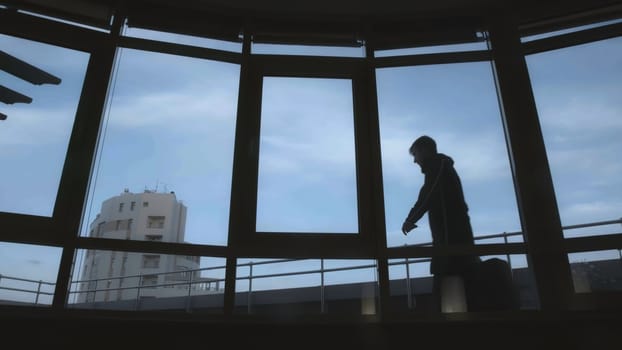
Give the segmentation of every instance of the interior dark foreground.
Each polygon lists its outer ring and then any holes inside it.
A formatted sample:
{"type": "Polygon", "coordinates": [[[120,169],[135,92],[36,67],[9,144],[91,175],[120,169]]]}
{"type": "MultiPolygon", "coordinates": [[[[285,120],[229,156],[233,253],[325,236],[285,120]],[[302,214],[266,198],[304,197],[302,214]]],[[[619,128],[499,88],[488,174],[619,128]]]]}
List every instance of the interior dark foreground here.
{"type": "MultiPolygon", "coordinates": [[[[532,260],[541,309],[472,313],[417,315],[394,313],[382,309],[373,316],[295,315],[287,314],[235,315],[235,283],[227,283],[223,315],[179,312],[88,310],[67,308],[67,288],[56,288],[51,308],[7,305],[0,306],[3,343],[37,348],[92,347],[184,348],[189,347],[262,348],[367,348],[371,349],[478,347],[504,348],[619,349],[622,343],[622,297],[618,292],[583,295],[574,294],[568,274],[567,251],[622,248],[620,236],[563,241],[545,156],[538,138],[539,130],[521,116],[534,114],[528,83],[520,68],[522,53],[505,39],[621,17],[621,1],[449,1],[314,1],[294,6],[284,1],[226,1],[212,0],[180,2],[157,0],[131,1],[85,0],[48,2],[44,1],[3,1],[1,32],[15,36],[36,37],[93,52],[101,68],[90,76],[83,94],[85,100],[77,120],[83,121],[102,113],[115,45],[103,38],[91,47],[84,29],[57,40],[44,31],[48,23],[14,11],[25,10],[109,30],[119,29],[120,23],[111,19],[127,16],[128,24],[140,27],[238,41],[241,33],[252,33],[255,42],[318,44],[354,46],[365,40],[377,49],[465,42],[472,38],[461,31],[483,26],[491,29],[491,37],[509,140],[524,223],[534,231],[554,232],[548,236],[530,235],[528,247],[478,247],[474,252],[482,254],[527,252],[532,260]],[[536,185],[530,181],[534,174],[543,180],[536,185]],[[210,26],[199,25],[208,17],[210,26]],[[455,30],[443,30],[450,22],[455,30]]],[[[380,268],[386,268],[386,257],[408,257],[409,252],[387,249],[384,241],[368,234],[382,222],[362,222],[361,239],[256,237],[252,224],[245,221],[247,193],[244,163],[236,163],[232,201],[231,234],[228,247],[158,244],[76,237],[82,210],[100,120],[76,125],[53,216],[49,222],[35,216],[2,214],[1,241],[62,247],[63,251],[57,286],[70,281],[72,257],[76,249],[108,249],[226,257],[229,270],[234,271],[236,257],[338,258],[378,258],[380,268]],[[58,235],[41,235],[46,230],[58,235]]],[[[597,31],[533,44],[525,50],[533,52],[622,35],[618,24],[609,31],[597,31]]],[[[240,115],[253,109],[251,78],[240,82],[240,115]]],[[[387,277],[380,270],[380,305],[388,305],[387,277]]],[[[215,52],[222,60],[245,64],[245,59],[215,52]]],[[[400,60],[377,60],[377,65],[401,65],[400,60]]],[[[414,255],[428,256],[444,252],[420,250],[414,255]]],[[[154,44],[153,51],[165,51],[170,48],[154,44]]],[[[362,208],[378,199],[363,199],[362,208]]],[[[235,281],[235,272],[227,272],[228,281],[235,281]]],[[[365,164],[372,174],[377,170],[374,164],[365,164]]],[[[236,137],[247,138],[242,126],[236,137]]],[[[61,33],[75,32],[63,25],[61,33]]],[[[373,136],[365,141],[378,142],[373,136]]],[[[251,202],[256,191],[251,188],[251,202]]],[[[373,148],[361,150],[373,153],[373,148]]],[[[314,71],[307,74],[323,75],[314,71]]]]}
{"type": "Polygon", "coordinates": [[[469,346],[488,348],[519,349],[529,348],[540,349],[554,348],[567,349],[617,349],[622,338],[619,331],[622,326],[622,318],[619,312],[579,312],[500,314],[481,315],[481,319],[465,319],[461,317],[426,320],[401,319],[380,321],[372,319],[349,320],[332,318],[274,319],[243,318],[236,320],[210,320],[200,316],[179,318],[167,313],[139,315],[132,313],[102,313],[83,311],[51,312],[47,310],[20,308],[3,308],[1,319],[3,326],[3,338],[6,342],[28,347],[53,346],[68,348],[94,347],[99,348],[117,347],[124,348],[135,342],[146,348],[177,348],[199,346],[256,347],[261,348],[288,349],[292,347],[310,349],[320,348],[385,349],[420,346],[440,349],[469,346]]]}

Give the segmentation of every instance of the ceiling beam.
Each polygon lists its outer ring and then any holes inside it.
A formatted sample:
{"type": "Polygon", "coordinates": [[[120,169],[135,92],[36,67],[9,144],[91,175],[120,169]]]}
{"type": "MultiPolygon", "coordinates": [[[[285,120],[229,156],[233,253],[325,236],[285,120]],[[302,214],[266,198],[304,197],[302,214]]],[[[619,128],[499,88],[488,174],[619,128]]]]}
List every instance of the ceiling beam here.
{"type": "Polygon", "coordinates": [[[10,89],[0,85],[0,101],[1,101],[7,104],[20,103],[31,103],[33,99],[29,97],[10,89]]]}
{"type": "Polygon", "coordinates": [[[21,60],[1,50],[0,51],[0,69],[19,78],[36,85],[49,84],[53,84],[57,85],[61,83],[61,79],[21,60]]]}

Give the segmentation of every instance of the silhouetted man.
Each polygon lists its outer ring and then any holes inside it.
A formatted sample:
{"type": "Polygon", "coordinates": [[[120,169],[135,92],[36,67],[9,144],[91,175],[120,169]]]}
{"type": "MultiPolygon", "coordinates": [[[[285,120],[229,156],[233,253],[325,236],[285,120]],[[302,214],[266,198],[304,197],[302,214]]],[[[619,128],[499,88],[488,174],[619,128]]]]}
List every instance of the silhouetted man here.
{"type": "MultiPolygon", "coordinates": [[[[424,183],[419,192],[416,202],[410,211],[402,226],[402,231],[404,235],[416,227],[417,223],[427,211],[434,247],[445,247],[455,245],[474,245],[473,233],[460,179],[453,165],[453,161],[449,156],[437,152],[436,142],[428,136],[422,136],[414,141],[409,150],[425,177],[424,183]]],[[[441,308],[441,295],[445,294],[447,283],[451,281],[456,281],[456,277],[461,277],[468,296],[470,277],[478,267],[479,257],[473,256],[433,256],[430,267],[430,273],[434,275],[434,293],[438,302],[437,306],[441,308]]]]}

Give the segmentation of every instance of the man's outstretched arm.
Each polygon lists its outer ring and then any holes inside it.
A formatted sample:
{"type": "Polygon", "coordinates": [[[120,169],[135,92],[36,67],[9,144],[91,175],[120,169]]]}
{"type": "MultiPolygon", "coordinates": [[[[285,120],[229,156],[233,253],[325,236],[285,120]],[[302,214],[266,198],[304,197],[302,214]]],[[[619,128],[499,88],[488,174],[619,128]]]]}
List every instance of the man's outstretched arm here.
{"type": "Polygon", "coordinates": [[[423,184],[425,185],[420,189],[419,193],[418,198],[415,204],[410,210],[402,226],[402,233],[405,235],[413,229],[417,227],[416,222],[418,222],[428,209],[429,207],[429,197],[431,193],[431,186],[427,186],[427,184],[423,184]]]}
{"type": "Polygon", "coordinates": [[[438,185],[443,167],[443,160],[438,170],[431,172],[425,176],[424,184],[420,190],[416,202],[409,212],[402,226],[402,232],[406,235],[411,230],[417,227],[416,222],[428,211],[431,198],[433,192],[438,185]]]}

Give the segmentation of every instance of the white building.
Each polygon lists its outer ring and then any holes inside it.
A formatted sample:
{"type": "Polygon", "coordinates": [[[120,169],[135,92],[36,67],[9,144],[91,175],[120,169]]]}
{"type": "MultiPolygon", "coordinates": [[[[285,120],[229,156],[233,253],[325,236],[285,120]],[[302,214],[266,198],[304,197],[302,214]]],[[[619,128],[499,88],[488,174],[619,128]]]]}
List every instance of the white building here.
{"type": "MultiPolygon", "coordinates": [[[[96,302],[134,299],[148,297],[168,297],[189,295],[189,285],[193,295],[218,291],[218,283],[206,278],[201,278],[198,269],[200,265],[200,257],[98,250],[88,250],[84,257],[78,302],[96,302]]],[[[162,193],[147,190],[142,193],[133,193],[126,189],[122,194],[103,201],[100,212],[89,228],[89,236],[101,238],[157,241],[179,243],[184,243],[185,224],[187,208],[182,202],[177,200],[174,192],[162,193]]]]}

